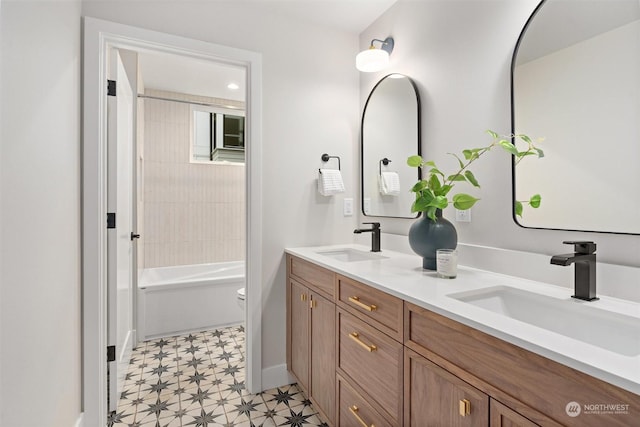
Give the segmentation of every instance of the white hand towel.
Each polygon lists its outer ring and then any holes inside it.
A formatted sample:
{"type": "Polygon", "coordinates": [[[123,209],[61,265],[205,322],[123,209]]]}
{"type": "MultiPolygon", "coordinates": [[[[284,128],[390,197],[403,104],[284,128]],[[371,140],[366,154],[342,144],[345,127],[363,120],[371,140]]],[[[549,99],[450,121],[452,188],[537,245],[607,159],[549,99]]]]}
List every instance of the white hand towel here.
{"type": "Polygon", "coordinates": [[[400,183],[399,176],[397,172],[382,172],[379,177],[380,191],[382,195],[398,196],[400,193],[400,183]]]}
{"type": "Polygon", "coordinates": [[[345,191],[344,183],[342,178],[341,171],[337,169],[319,169],[318,182],[318,190],[321,195],[326,196],[330,196],[335,194],[342,193],[345,191]]]}

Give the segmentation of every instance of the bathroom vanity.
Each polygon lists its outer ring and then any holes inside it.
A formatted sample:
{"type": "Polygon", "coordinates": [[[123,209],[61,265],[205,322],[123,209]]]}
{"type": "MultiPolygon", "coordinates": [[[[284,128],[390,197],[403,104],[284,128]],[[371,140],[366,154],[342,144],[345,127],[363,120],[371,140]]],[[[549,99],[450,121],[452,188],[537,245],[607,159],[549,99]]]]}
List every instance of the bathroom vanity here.
{"type": "MultiPolygon", "coordinates": [[[[635,426],[640,418],[640,336],[634,337],[640,322],[640,304],[604,297],[596,303],[571,300],[571,289],[461,267],[457,280],[438,279],[434,272],[422,271],[420,257],[387,251],[377,254],[367,253],[368,248],[356,244],[328,247],[287,249],[287,363],[289,369],[323,418],[332,426],[561,426],[635,426]],[[620,337],[622,341],[639,340],[616,347],[613,341],[590,341],[589,337],[571,337],[492,310],[478,302],[488,295],[487,300],[524,298],[527,305],[537,305],[536,299],[558,305],[562,310],[551,323],[570,322],[569,316],[581,316],[584,308],[601,316],[607,313],[632,335],[620,337]],[[512,290],[517,297],[505,297],[512,290]]],[[[555,316],[552,307],[538,315],[548,318],[555,316]]],[[[609,335],[616,336],[617,330],[609,330],[609,335]]]]}

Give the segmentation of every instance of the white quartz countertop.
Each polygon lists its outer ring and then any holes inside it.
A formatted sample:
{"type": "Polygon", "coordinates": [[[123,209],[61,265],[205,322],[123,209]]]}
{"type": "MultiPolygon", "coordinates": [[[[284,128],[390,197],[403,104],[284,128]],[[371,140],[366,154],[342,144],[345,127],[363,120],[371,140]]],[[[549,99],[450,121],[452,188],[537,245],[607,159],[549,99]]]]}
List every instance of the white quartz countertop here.
{"type": "Polygon", "coordinates": [[[383,250],[380,254],[388,258],[353,262],[342,262],[317,252],[349,248],[367,252],[370,248],[360,245],[333,245],[301,248],[286,248],[285,252],[306,260],[373,287],[518,346],[637,394],[640,394],[640,355],[628,356],[568,337],[453,298],[447,295],[497,286],[511,287],[566,301],[566,304],[588,304],[599,309],[632,317],[640,320],[640,303],[602,296],[597,301],[587,302],[571,298],[574,289],[459,266],[457,279],[439,279],[435,272],[422,269],[422,259],[418,256],[383,250]]]}

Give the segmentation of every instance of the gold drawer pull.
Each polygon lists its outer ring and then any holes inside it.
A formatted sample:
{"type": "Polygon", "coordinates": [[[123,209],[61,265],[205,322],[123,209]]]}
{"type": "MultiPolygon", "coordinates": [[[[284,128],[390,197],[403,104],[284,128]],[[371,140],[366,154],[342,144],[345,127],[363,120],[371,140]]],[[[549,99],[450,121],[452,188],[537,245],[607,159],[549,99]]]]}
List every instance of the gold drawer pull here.
{"type": "Polygon", "coordinates": [[[459,412],[462,417],[464,417],[468,415],[470,415],[471,409],[471,405],[470,401],[466,399],[463,399],[459,401],[459,412]]]}
{"type": "Polygon", "coordinates": [[[377,350],[377,346],[373,345],[368,345],[362,341],[359,337],[359,335],[357,332],[353,332],[349,334],[349,337],[365,349],[370,352],[376,351],[377,350]]]}
{"type": "Polygon", "coordinates": [[[361,302],[358,296],[350,296],[352,297],[348,297],[349,301],[363,309],[372,312],[370,311],[375,311],[377,308],[377,306],[372,304],[373,305],[368,305],[361,302]]]}
{"type": "Polygon", "coordinates": [[[307,297],[306,294],[301,294],[300,297],[302,302],[306,301],[307,297]]]}
{"type": "Polygon", "coordinates": [[[357,406],[353,405],[348,408],[353,415],[363,427],[375,427],[374,424],[369,425],[359,416],[358,411],[359,413],[359,409],[357,406]]]}

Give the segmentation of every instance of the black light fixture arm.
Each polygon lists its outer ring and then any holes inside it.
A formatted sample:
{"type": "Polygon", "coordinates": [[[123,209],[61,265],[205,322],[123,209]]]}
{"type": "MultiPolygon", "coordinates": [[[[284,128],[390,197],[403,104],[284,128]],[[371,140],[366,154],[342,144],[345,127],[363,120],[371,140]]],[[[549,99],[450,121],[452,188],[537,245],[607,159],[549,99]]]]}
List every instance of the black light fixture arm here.
{"type": "Polygon", "coordinates": [[[392,53],[394,46],[394,40],[392,37],[388,37],[384,40],[376,39],[372,39],[370,45],[372,47],[374,47],[374,42],[379,42],[382,44],[381,45],[380,49],[385,51],[390,54],[392,53]]]}

